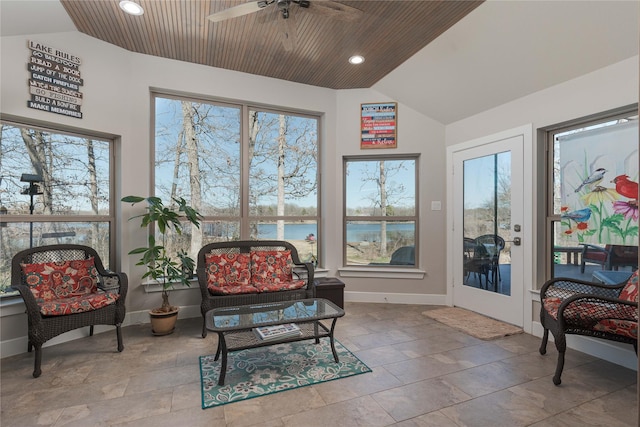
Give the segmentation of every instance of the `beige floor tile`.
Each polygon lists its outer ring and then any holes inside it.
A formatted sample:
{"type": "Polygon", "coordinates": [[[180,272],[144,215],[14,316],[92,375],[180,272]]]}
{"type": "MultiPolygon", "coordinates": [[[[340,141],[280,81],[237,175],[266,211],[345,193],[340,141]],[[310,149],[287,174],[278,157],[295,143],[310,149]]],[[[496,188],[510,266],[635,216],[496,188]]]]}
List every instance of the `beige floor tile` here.
{"type": "Polygon", "coordinates": [[[488,341],[479,340],[426,317],[421,313],[437,307],[346,302],[346,316],[337,322],[336,338],[372,368],[373,372],[208,409],[201,409],[199,356],[215,353],[217,338],[215,333],[201,339],[202,318],[180,319],[173,335],[153,337],[148,324],[123,327],[125,350],[120,354],[116,349],[116,335],[114,330],[77,340],[44,348],[42,377],[32,378],[33,353],[25,353],[0,360],[0,426],[5,427],[57,426],[154,426],[259,426],[264,427],[305,426],[388,426],[448,427],[587,426],[637,426],[636,372],[573,350],[568,350],[562,385],[557,387],[550,381],[555,369],[557,353],[552,342],[545,356],[538,354],[539,338],[524,334],[488,341]]]}

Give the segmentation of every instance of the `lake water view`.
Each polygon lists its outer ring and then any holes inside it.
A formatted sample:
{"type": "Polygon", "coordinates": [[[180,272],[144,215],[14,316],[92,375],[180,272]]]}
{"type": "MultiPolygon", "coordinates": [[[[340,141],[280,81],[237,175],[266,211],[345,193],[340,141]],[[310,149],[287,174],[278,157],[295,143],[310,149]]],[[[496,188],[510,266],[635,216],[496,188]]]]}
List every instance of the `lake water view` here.
{"type": "MultiPolygon", "coordinates": [[[[358,223],[349,223],[347,229],[347,242],[375,241],[380,241],[380,225],[367,223],[366,224],[358,223]]],[[[297,223],[285,224],[285,231],[284,240],[303,240],[310,234],[318,235],[316,224],[297,223]]],[[[414,232],[414,223],[387,223],[387,234],[392,233],[400,233],[412,237],[414,232]]],[[[258,239],[276,239],[276,224],[258,224],[258,239]]]]}

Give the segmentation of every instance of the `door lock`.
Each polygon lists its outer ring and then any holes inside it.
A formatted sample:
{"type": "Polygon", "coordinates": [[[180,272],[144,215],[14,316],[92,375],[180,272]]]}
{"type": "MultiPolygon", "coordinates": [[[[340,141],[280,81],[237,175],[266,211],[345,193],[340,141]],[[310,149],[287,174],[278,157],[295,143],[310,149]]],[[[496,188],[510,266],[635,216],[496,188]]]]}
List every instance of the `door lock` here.
{"type": "Polygon", "coordinates": [[[520,237],[514,237],[514,239],[510,241],[507,240],[506,242],[510,242],[514,244],[516,246],[520,246],[522,243],[522,241],[520,237]]]}

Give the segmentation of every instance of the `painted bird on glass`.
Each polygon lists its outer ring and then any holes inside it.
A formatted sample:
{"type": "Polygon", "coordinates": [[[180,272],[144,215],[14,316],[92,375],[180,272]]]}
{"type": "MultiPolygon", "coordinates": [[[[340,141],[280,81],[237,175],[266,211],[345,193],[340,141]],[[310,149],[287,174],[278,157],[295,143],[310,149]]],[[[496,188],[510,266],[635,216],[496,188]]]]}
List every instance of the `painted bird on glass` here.
{"type": "Polygon", "coordinates": [[[638,183],[631,181],[627,175],[620,175],[615,177],[612,182],[615,183],[616,188],[616,192],[623,196],[628,198],[638,200],[638,183]]]}
{"type": "Polygon", "coordinates": [[[590,186],[594,186],[601,182],[607,170],[603,168],[598,168],[590,175],[575,189],[575,193],[577,193],[584,187],[588,185],[590,186]]]}
{"type": "Polygon", "coordinates": [[[562,218],[566,218],[575,221],[576,223],[583,222],[587,222],[590,218],[592,212],[590,208],[585,208],[578,210],[574,211],[565,213],[561,215],[562,218]]]}

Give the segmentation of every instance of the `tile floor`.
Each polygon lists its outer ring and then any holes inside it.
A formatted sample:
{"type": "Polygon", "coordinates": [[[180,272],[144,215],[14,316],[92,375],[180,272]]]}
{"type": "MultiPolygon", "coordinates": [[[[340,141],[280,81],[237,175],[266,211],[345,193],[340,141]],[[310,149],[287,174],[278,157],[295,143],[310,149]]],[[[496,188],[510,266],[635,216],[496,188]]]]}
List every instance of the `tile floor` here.
{"type": "Polygon", "coordinates": [[[124,328],[125,351],[117,354],[115,331],[45,348],[43,354],[43,375],[37,379],[31,378],[33,355],[27,353],[1,360],[1,426],[252,426],[436,426],[440,427],[471,426],[637,426],[636,372],[575,351],[568,351],[562,386],[556,388],[551,381],[557,354],[552,344],[546,357],[538,354],[539,338],[523,334],[492,341],[482,341],[456,331],[421,314],[431,306],[347,303],[346,316],[338,321],[336,337],[374,370],[370,373],[205,410],[201,409],[198,356],[215,352],[216,337],[212,333],[205,339],[200,338],[200,319],[181,320],[174,335],[153,338],[148,325],[137,325],[124,328]]]}

